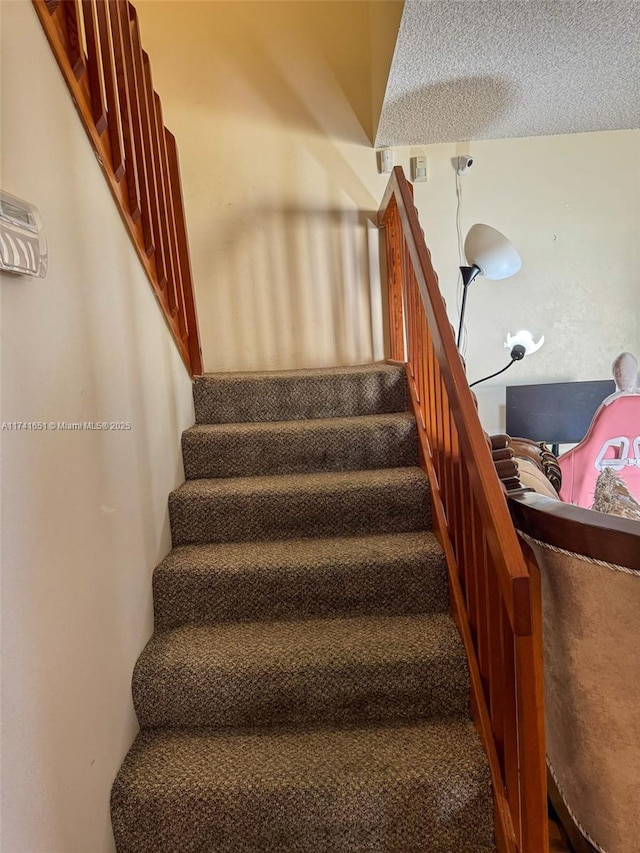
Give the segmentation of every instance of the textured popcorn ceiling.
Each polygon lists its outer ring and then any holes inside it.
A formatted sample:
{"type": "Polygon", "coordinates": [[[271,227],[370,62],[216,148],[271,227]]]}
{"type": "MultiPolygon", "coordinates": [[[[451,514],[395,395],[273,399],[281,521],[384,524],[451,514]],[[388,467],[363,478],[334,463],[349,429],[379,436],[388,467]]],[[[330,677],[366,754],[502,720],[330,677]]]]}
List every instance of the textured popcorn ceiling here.
{"type": "Polygon", "coordinates": [[[421,144],[636,128],[640,126],[640,2],[636,0],[452,0],[406,0],[376,138],[376,146],[421,144]]]}

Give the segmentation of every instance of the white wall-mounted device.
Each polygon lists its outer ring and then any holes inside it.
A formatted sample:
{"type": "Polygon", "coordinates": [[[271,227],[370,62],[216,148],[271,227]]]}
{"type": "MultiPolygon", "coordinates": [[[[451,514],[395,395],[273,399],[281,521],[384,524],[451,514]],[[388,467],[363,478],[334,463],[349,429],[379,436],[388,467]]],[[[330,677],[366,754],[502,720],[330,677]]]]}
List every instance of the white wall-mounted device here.
{"type": "Polygon", "coordinates": [[[468,155],[462,155],[457,158],[457,173],[459,176],[466,175],[471,168],[474,162],[474,158],[468,155]]]}
{"type": "Polygon", "coordinates": [[[47,244],[40,215],[35,206],[0,189],[0,269],[11,273],[41,277],[45,277],[48,265],[47,244]]]}
{"type": "Polygon", "coordinates": [[[428,180],[427,165],[427,160],[426,156],[410,157],[410,165],[411,181],[415,183],[418,182],[424,182],[428,180]]]}
{"type": "Polygon", "coordinates": [[[383,149],[379,149],[377,153],[378,161],[378,170],[379,174],[387,174],[391,173],[394,165],[394,153],[392,148],[385,148],[383,149]]]}

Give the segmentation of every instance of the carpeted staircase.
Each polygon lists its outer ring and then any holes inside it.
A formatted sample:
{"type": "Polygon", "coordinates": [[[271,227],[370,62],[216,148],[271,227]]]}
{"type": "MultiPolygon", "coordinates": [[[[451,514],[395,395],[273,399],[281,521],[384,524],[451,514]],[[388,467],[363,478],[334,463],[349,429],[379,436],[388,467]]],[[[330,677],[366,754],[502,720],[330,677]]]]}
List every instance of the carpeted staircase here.
{"type": "Polygon", "coordinates": [[[182,436],[186,482],[171,494],[169,504],[174,548],[154,573],[155,632],[136,664],[132,692],[141,730],[116,779],[112,794],[112,820],[118,853],[488,853],[493,850],[493,807],[488,765],[468,713],[468,677],[461,640],[449,616],[446,571],[440,547],[430,531],[429,485],[417,462],[416,424],[408,411],[405,372],[396,366],[372,365],[356,368],[200,377],[194,385],[197,423],[182,436]]]}

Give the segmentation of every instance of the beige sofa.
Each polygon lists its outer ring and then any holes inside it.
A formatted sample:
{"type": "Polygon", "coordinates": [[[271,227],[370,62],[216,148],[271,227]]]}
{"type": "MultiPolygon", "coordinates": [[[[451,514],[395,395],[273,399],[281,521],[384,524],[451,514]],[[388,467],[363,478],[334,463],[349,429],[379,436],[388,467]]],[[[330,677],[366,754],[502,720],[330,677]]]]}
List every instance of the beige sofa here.
{"type": "Polygon", "coordinates": [[[508,499],[513,520],[525,548],[531,548],[542,577],[546,742],[550,795],[577,852],[640,853],[640,597],[640,522],[575,507],[536,493],[512,488],[508,499]]]}

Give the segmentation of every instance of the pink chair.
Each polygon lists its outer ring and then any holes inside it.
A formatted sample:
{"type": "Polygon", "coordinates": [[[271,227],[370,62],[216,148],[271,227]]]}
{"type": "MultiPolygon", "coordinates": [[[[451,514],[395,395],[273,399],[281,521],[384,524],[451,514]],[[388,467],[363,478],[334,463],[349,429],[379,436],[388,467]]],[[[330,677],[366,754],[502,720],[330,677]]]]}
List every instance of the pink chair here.
{"type": "Polygon", "coordinates": [[[590,509],[594,501],[594,488],[599,475],[605,467],[612,467],[625,482],[630,492],[640,501],[640,391],[618,391],[605,400],[595,414],[585,438],[574,448],[558,459],[562,474],[561,500],[590,509]]]}

